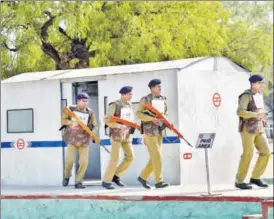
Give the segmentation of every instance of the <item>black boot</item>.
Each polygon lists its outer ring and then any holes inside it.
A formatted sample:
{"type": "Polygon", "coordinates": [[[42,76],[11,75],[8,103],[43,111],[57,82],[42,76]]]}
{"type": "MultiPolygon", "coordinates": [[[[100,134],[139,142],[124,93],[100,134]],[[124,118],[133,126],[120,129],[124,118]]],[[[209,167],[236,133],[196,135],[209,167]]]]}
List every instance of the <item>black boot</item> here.
{"type": "Polygon", "coordinates": [[[249,185],[245,183],[235,183],[235,187],[240,189],[245,190],[252,189],[252,186],[249,185]]]}
{"type": "Polygon", "coordinates": [[[115,187],[110,183],[102,182],[102,186],[107,189],[115,189],[115,187]]]}
{"type": "Polygon", "coordinates": [[[64,187],[68,186],[69,182],[69,179],[71,178],[64,178],[62,183],[64,187]]]}
{"type": "Polygon", "coordinates": [[[255,179],[251,178],[250,180],[250,184],[254,184],[258,186],[259,187],[267,188],[269,186],[261,180],[259,179],[255,179]]]}
{"type": "Polygon", "coordinates": [[[123,187],[125,186],[121,181],[119,177],[115,175],[114,176],[112,181],[118,185],[118,186],[123,187]]]}
{"type": "Polygon", "coordinates": [[[159,188],[164,188],[169,186],[169,184],[165,182],[160,182],[154,185],[156,186],[154,187],[159,188]]]}
{"type": "Polygon", "coordinates": [[[83,184],[79,182],[75,184],[75,188],[78,189],[84,189],[86,187],[82,185],[83,184]]]}
{"type": "Polygon", "coordinates": [[[140,177],[138,177],[138,181],[142,184],[143,187],[147,189],[151,189],[151,186],[147,183],[148,182],[140,177]]]}

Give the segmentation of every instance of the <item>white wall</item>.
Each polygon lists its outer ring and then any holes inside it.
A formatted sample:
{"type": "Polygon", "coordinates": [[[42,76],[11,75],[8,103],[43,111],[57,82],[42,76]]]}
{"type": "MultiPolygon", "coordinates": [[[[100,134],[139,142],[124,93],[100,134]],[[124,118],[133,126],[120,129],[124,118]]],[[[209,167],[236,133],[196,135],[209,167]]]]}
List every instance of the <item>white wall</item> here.
{"type": "MultiPolygon", "coordinates": [[[[151,79],[158,78],[162,80],[162,94],[167,97],[167,103],[169,107],[169,119],[177,126],[177,105],[176,84],[176,70],[169,70],[167,71],[160,71],[134,74],[112,75],[108,76],[107,80],[99,81],[99,107],[100,129],[100,138],[110,138],[105,135],[103,120],[104,116],[104,96],[108,96],[108,102],[110,102],[120,98],[119,89],[123,86],[134,86],[132,102],[139,102],[141,98],[149,93],[148,83],[151,79]]],[[[179,144],[163,144],[163,167],[164,179],[172,184],[180,184],[180,161],[179,144]]],[[[144,145],[133,145],[133,149],[135,154],[135,159],[132,165],[123,177],[124,182],[129,185],[133,185],[137,184],[137,178],[148,161],[148,151],[144,145]]],[[[101,147],[101,167],[102,177],[103,177],[109,161],[109,154],[101,147]]],[[[136,131],[133,137],[141,137],[140,133],[136,131]]],[[[168,131],[167,136],[174,136],[176,135],[168,131]]],[[[149,182],[154,183],[153,174],[149,182]]],[[[124,155],[121,152],[121,161],[124,155]]]]}
{"type": "MultiPolygon", "coordinates": [[[[179,111],[180,129],[184,133],[186,138],[195,146],[199,133],[216,133],[215,143],[214,141],[213,149],[209,149],[210,172],[212,185],[223,184],[230,184],[233,186],[240,156],[242,151],[241,139],[238,130],[238,118],[236,114],[238,103],[238,95],[249,87],[248,78],[248,74],[240,72],[210,72],[183,70],[178,74],[179,99],[179,111]],[[221,96],[222,100],[220,107],[216,109],[213,104],[212,99],[214,92],[218,92],[221,96]]],[[[182,153],[191,152],[194,156],[189,160],[182,160],[181,167],[181,184],[202,184],[206,187],[205,153],[203,149],[192,149],[184,144],[182,146],[182,153]]]]}
{"type": "Polygon", "coordinates": [[[272,140],[273,138],[273,112],[270,112],[268,116],[267,126],[266,129],[267,136],[270,140],[272,136],[272,140]]]}
{"type": "MultiPolygon", "coordinates": [[[[66,82],[62,83],[62,99],[66,99],[67,101],[67,106],[71,105],[73,104],[73,100],[74,96],[73,98],[72,87],[72,83],[64,83],[66,82]]],[[[74,185],[75,183],[75,179],[76,175],[75,170],[76,167],[75,162],[72,169],[70,180],[69,183],[69,185],[74,185]]],[[[64,154],[62,151],[62,157],[63,155],[65,160],[67,149],[67,147],[64,148],[64,154]]],[[[63,148],[62,149],[63,151],[63,148]]]]}
{"type": "MultiPolygon", "coordinates": [[[[15,142],[18,138],[22,138],[26,141],[61,141],[61,135],[59,130],[61,117],[60,116],[60,87],[58,81],[37,81],[33,82],[28,82],[5,84],[1,84],[1,90],[2,94],[1,103],[1,138],[2,142],[15,142]],[[34,112],[34,133],[8,134],[6,128],[7,127],[6,114],[8,109],[19,109],[21,108],[33,108],[34,112]]],[[[4,184],[37,185],[61,185],[62,179],[62,147],[50,148],[30,148],[32,147],[22,150],[18,150],[14,148],[9,148],[1,149],[1,179],[4,184]]]]}

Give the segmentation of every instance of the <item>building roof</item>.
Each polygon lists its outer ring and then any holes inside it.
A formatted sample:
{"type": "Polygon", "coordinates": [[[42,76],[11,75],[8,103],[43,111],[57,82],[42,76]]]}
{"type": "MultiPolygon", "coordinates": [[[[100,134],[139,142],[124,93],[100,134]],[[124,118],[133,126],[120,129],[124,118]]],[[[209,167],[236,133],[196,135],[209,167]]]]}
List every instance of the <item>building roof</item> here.
{"type": "Polygon", "coordinates": [[[138,73],[154,71],[162,70],[175,69],[182,69],[191,67],[199,65],[201,70],[209,70],[214,71],[223,70],[243,72],[249,72],[248,70],[237,64],[229,59],[225,57],[196,57],[198,58],[193,58],[177,60],[160,62],[156,62],[139,64],[126,65],[116,66],[102,67],[79,69],[61,70],[51,71],[37,72],[23,73],[1,81],[1,83],[17,83],[30,81],[45,80],[54,80],[75,79],[80,78],[82,79],[97,76],[106,76],[116,74],[121,74],[138,73]]]}

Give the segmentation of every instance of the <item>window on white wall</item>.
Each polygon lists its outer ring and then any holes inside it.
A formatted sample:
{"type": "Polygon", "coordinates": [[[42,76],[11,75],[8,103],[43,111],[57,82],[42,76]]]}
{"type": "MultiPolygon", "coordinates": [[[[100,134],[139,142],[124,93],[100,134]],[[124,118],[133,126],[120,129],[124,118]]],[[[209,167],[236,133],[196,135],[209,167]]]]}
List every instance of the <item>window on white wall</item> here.
{"type": "Polygon", "coordinates": [[[12,110],[7,110],[7,133],[33,133],[34,131],[34,118],[33,109],[10,109],[12,110]]]}

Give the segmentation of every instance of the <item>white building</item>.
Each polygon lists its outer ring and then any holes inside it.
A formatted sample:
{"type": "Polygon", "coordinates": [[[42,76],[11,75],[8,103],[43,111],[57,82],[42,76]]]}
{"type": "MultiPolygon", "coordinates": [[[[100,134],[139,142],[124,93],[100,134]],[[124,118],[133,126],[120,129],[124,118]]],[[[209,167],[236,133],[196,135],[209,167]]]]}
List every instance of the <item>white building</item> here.
{"type": "Polygon", "coordinates": [[[265,100],[266,111],[268,112],[268,118],[266,131],[267,135],[268,138],[273,140],[273,87],[270,91],[270,94],[265,100]]]}
{"type": "Polygon", "coordinates": [[[270,111],[268,114],[267,126],[266,130],[267,136],[269,139],[273,139],[273,111],[270,111]]]}
{"type": "MultiPolygon", "coordinates": [[[[149,93],[148,82],[155,77],[162,80],[163,93],[167,98],[169,109],[168,118],[183,134],[188,141],[195,146],[199,133],[217,133],[213,148],[209,152],[212,184],[233,184],[239,159],[242,149],[240,136],[237,130],[238,124],[238,118],[236,112],[239,94],[249,87],[248,78],[251,74],[227,58],[221,57],[202,57],[198,58],[152,63],[96,68],[26,73],[12,77],[1,82],[2,101],[1,120],[1,180],[3,184],[38,185],[61,185],[63,175],[64,159],[66,146],[63,142],[61,133],[58,129],[61,125],[61,113],[64,106],[75,103],[76,92],[87,91],[91,97],[89,105],[96,113],[99,126],[98,134],[104,144],[110,149],[109,137],[105,134],[103,119],[108,103],[119,98],[119,90],[122,86],[129,85],[134,87],[133,105],[136,110],[140,98],[149,93]],[[221,97],[220,107],[216,108],[213,103],[213,97],[217,92],[221,97]]],[[[174,185],[183,184],[206,184],[206,177],[203,149],[196,149],[188,146],[173,134],[169,129],[163,143],[163,167],[164,179],[174,185]],[[192,159],[185,159],[188,152],[192,155],[192,159]]],[[[140,133],[135,130],[133,144],[135,159],[128,171],[122,178],[127,185],[137,185],[137,178],[148,160],[148,153],[146,148],[142,143],[140,133]]],[[[105,171],[110,155],[100,146],[91,143],[89,164],[85,179],[101,179],[105,171]]],[[[74,173],[69,183],[73,184],[74,178],[74,173]]]]}

